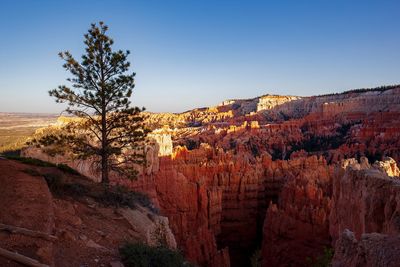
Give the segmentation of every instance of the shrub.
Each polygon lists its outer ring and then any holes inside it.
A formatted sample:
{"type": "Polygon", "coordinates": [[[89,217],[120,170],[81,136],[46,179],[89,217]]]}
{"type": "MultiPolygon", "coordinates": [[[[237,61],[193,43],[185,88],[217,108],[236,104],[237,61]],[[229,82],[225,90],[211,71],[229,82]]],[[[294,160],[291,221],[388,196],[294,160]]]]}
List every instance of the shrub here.
{"type": "Polygon", "coordinates": [[[188,150],[192,150],[197,149],[200,147],[200,142],[197,141],[192,139],[187,139],[185,145],[186,146],[188,150]]]}
{"type": "Polygon", "coordinates": [[[61,164],[57,164],[57,168],[62,171],[66,173],[68,173],[74,175],[80,175],[80,173],[74,169],[65,164],[59,163],[61,164]]]}
{"type": "Polygon", "coordinates": [[[45,179],[51,192],[55,193],[56,194],[61,194],[63,190],[63,180],[61,176],[57,174],[49,173],[43,175],[43,176],[45,179]]]}
{"type": "Polygon", "coordinates": [[[110,206],[119,207],[123,206],[133,208],[135,208],[137,204],[148,208],[155,213],[159,212],[155,207],[147,195],[143,193],[131,191],[121,186],[116,186],[104,191],[101,194],[93,196],[97,201],[105,205],[110,206]]]}
{"type": "Polygon", "coordinates": [[[254,267],[261,267],[261,249],[257,249],[253,254],[251,257],[251,266],[254,267]]]}
{"type": "Polygon", "coordinates": [[[306,259],[308,263],[309,266],[314,267],[329,267],[331,266],[331,262],[334,254],[334,252],[333,248],[328,247],[324,247],[323,254],[313,259],[309,258],[306,259]]]}
{"type": "Polygon", "coordinates": [[[127,267],[176,267],[189,266],[185,262],[184,257],[177,251],[164,247],[151,247],[145,244],[141,243],[128,243],[123,246],[119,250],[123,264],[127,267]]]}
{"type": "Polygon", "coordinates": [[[72,183],[70,184],[63,184],[62,187],[62,193],[70,196],[77,197],[81,197],[87,195],[88,191],[89,191],[87,187],[81,184],[77,183],[72,183]]]}
{"type": "Polygon", "coordinates": [[[38,159],[27,157],[22,157],[15,155],[8,155],[4,156],[8,159],[12,160],[16,160],[22,163],[35,166],[44,167],[55,167],[56,165],[52,163],[43,161],[38,159]]]}
{"type": "Polygon", "coordinates": [[[15,157],[20,156],[21,150],[17,149],[15,150],[6,150],[2,151],[0,150],[2,156],[6,157],[6,158],[14,156],[15,157]]]}

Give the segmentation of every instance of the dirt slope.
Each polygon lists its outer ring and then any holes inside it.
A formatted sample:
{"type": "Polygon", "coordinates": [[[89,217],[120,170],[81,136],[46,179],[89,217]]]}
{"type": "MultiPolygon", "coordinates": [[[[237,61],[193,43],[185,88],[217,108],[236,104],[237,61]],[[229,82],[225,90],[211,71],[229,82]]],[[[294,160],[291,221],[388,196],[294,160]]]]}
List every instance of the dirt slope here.
{"type": "MultiPolygon", "coordinates": [[[[166,231],[173,247],[175,241],[170,229],[166,218],[153,213],[149,210],[140,206],[134,209],[107,207],[86,196],[77,197],[73,198],[67,195],[52,195],[43,176],[49,174],[61,176],[67,180],[75,182],[85,182],[81,176],[67,174],[54,167],[42,167],[27,165],[17,162],[0,158],[0,223],[26,228],[35,231],[43,232],[58,237],[54,242],[18,234],[0,231],[0,247],[29,257],[51,266],[64,267],[119,266],[120,262],[118,248],[127,241],[148,243],[152,242],[151,237],[161,220],[166,222],[166,231]]],[[[17,266],[23,266],[0,256],[0,267],[17,266]]]]}
{"type": "MultiPolygon", "coordinates": [[[[54,230],[54,214],[51,194],[43,177],[34,177],[22,172],[27,166],[8,160],[0,159],[0,223],[16,226],[52,234],[54,230]]],[[[38,260],[44,263],[51,264],[53,259],[52,256],[53,244],[42,239],[29,237],[23,235],[0,232],[0,247],[6,249],[20,253],[24,255],[38,260]]],[[[0,257],[0,266],[19,266],[19,265],[0,257]]]]}

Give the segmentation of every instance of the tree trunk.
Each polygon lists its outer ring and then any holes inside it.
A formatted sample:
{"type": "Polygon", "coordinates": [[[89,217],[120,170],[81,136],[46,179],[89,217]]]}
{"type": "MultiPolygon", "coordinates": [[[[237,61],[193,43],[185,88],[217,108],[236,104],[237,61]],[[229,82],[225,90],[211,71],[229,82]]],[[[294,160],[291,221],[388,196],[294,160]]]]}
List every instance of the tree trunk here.
{"type": "Polygon", "coordinates": [[[106,125],[107,127],[106,120],[106,115],[105,110],[103,107],[102,120],[102,138],[101,143],[102,141],[101,162],[101,166],[102,178],[101,182],[107,187],[108,187],[109,181],[109,175],[108,156],[108,149],[107,136],[106,125]]]}
{"type": "Polygon", "coordinates": [[[100,50],[101,60],[101,78],[100,76],[101,82],[101,102],[102,100],[101,107],[102,111],[101,115],[102,121],[102,126],[101,130],[102,134],[102,151],[101,155],[102,163],[102,182],[105,187],[108,188],[109,182],[109,173],[108,158],[109,156],[108,151],[107,128],[107,111],[106,96],[106,92],[104,76],[104,67],[103,62],[104,64],[103,55],[103,43],[101,43],[101,45],[99,49],[100,50]]]}
{"type": "Polygon", "coordinates": [[[109,182],[108,162],[108,156],[105,152],[101,157],[102,157],[102,161],[101,166],[102,177],[101,181],[104,185],[108,186],[109,182]]]}

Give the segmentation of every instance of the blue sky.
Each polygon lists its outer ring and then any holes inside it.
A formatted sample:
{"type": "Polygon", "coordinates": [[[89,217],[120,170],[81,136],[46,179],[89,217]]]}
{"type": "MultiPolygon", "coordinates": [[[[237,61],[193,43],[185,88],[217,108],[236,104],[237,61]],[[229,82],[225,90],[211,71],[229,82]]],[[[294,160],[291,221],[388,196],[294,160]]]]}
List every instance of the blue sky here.
{"type": "Polygon", "coordinates": [[[115,48],[130,49],[132,68],[137,74],[133,103],[156,112],[180,112],[191,108],[216,105],[223,100],[231,98],[249,98],[268,93],[299,95],[303,96],[343,91],[347,89],[400,83],[400,1],[335,0],[217,1],[194,0],[158,1],[89,1],[1,0],[0,8],[0,111],[17,112],[60,112],[63,108],[47,95],[47,91],[65,83],[67,74],[62,67],[62,62],[57,55],[58,51],[70,50],[78,59],[84,51],[83,36],[92,22],[103,20],[110,26],[109,34],[115,39],[115,48]]]}

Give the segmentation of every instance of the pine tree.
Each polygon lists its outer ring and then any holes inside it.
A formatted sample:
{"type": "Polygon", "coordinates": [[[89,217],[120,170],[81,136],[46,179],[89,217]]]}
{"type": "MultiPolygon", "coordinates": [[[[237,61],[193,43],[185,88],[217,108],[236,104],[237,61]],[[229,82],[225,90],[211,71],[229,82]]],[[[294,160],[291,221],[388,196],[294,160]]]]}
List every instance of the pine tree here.
{"type": "Polygon", "coordinates": [[[33,142],[43,147],[55,145],[59,148],[68,148],[72,155],[80,159],[94,159],[97,165],[101,167],[101,182],[107,185],[109,184],[109,172],[113,171],[131,178],[137,176],[137,170],[131,166],[144,163],[145,159],[143,145],[148,132],[144,124],[144,117],[140,114],[145,108],[130,107],[130,98],[135,85],[134,81],[135,73],[127,73],[130,65],[127,59],[130,51],[112,51],[113,40],[106,33],[108,28],[102,21],[98,25],[93,23],[85,36],[86,53],[82,56],[81,64],[69,52],[62,52],[58,55],[65,61],[63,67],[73,76],[66,80],[71,83],[71,87],[62,85],[48,93],[55,98],[57,103],[68,103],[66,111],[73,116],[81,118],[68,123],[58,134],[48,134],[33,142]]]}

